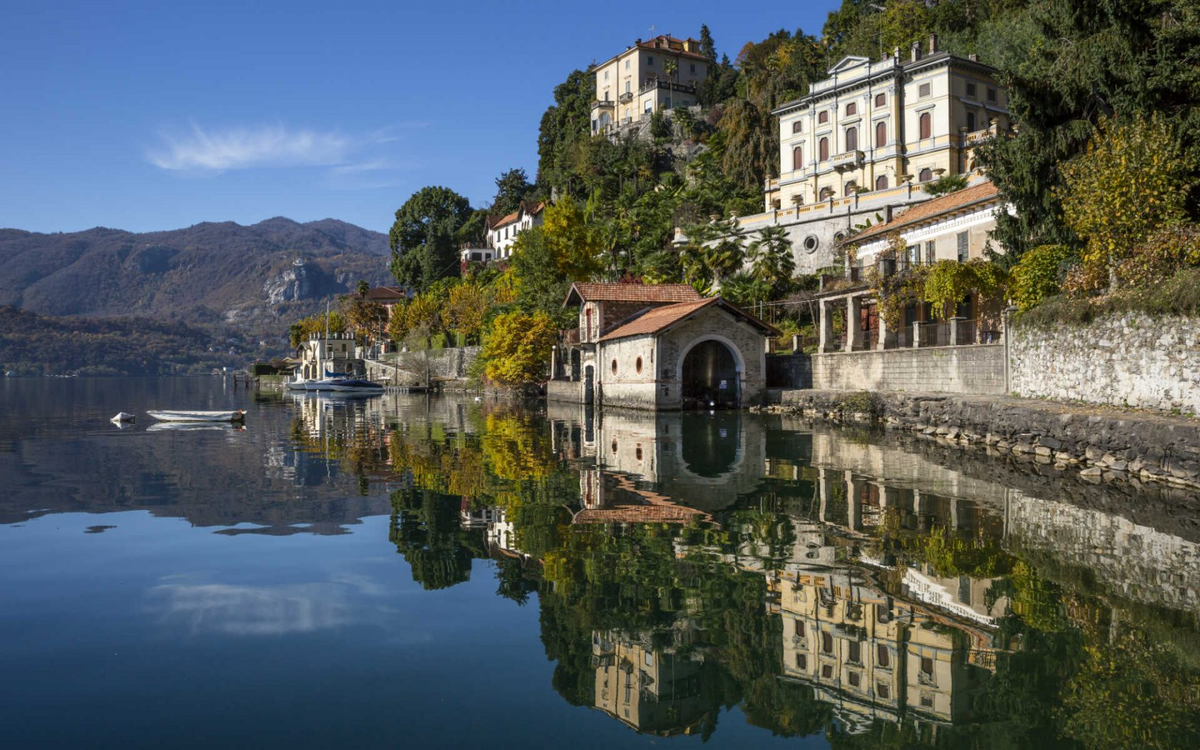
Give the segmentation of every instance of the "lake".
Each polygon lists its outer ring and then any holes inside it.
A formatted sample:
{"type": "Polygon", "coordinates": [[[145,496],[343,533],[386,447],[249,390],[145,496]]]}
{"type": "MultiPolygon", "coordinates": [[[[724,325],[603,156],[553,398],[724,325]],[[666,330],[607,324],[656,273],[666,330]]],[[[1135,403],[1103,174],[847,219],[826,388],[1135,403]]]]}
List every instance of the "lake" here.
{"type": "Polygon", "coordinates": [[[896,435],[829,428],[782,415],[593,413],[579,406],[511,404],[469,397],[388,396],[364,399],[254,392],[217,378],[4,380],[0,386],[0,697],[2,746],[507,747],[1196,747],[1200,738],[1200,501],[1183,491],[1087,483],[1044,466],[896,435]],[[248,409],[245,428],[155,429],[146,408],[248,409]],[[139,421],[121,429],[107,420],[122,409],[139,421]]]}

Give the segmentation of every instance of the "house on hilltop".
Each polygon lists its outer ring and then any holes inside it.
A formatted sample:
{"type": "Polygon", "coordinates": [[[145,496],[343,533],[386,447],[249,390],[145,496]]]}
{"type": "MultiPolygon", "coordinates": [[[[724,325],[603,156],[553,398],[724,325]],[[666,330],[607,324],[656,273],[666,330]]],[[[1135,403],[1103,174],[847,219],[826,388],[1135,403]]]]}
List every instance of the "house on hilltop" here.
{"type": "Polygon", "coordinates": [[[719,297],[705,299],[690,286],[679,284],[658,285],[595,283],[575,283],[562,305],[579,308],[578,327],[565,332],[553,354],[548,398],[591,404],[643,409],[732,408],[757,403],[764,393],[766,376],[765,358],[766,338],[779,332],[719,297]]]}
{"type": "Polygon", "coordinates": [[[697,94],[698,85],[708,76],[710,61],[699,52],[700,42],[692,38],[680,39],[663,34],[647,41],[638,40],[624,51],[595,67],[597,101],[592,103],[591,134],[600,135],[614,126],[625,126],[650,117],[653,112],[697,105],[699,101],[697,94]]]}

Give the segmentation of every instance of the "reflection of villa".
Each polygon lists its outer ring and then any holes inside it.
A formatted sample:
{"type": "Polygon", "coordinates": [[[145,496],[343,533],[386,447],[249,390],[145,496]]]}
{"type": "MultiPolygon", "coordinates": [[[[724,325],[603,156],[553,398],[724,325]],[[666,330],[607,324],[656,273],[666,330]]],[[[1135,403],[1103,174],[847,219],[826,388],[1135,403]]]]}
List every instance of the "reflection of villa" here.
{"type": "MultiPolygon", "coordinates": [[[[819,698],[836,706],[843,720],[852,728],[865,729],[873,718],[896,722],[903,713],[941,723],[957,723],[969,719],[973,697],[979,692],[995,663],[996,641],[993,631],[964,625],[913,602],[891,596],[860,582],[853,568],[813,568],[804,572],[785,573],[769,582],[779,601],[773,608],[783,619],[783,676],[813,685],[819,698]]],[[[992,582],[965,582],[968,592],[992,582]]],[[[957,605],[974,614],[973,608],[959,601],[957,605]]]]}
{"type": "Polygon", "coordinates": [[[690,734],[708,711],[714,708],[704,701],[700,692],[702,662],[677,655],[672,647],[654,648],[648,636],[638,637],[611,631],[593,632],[592,661],[595,670],[595,706],[639,732],[668,736],[682,733],[690,734]]]}
{"type": "Polygon", "coordinates": [[[471,510],[468,498],[462,498],[460,509],[460,522],[463,529],[483,529],[488,552],[513,557],[528,557],[516,547],[515,536],[515,527],[503,508],[489,507],[471,510]]]}

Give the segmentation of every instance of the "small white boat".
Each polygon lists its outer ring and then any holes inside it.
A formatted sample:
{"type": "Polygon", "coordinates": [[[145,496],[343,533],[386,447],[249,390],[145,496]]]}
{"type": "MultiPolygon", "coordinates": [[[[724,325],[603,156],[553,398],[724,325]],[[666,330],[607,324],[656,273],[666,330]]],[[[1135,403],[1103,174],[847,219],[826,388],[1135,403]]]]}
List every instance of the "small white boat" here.
{"type": "Polygon", "coordinates": [[[110,420],[114,423],[119,424],[136,421],[135,415],[121,411],[110,420]]]}
{"type": "Polygon", "coordinates": [[[190,423],[211,422],[239,422],[244,421],[246,411],[241,409],[230,411],[188,411],[160,410],[147,412],[152,418],[164,422],[186,422],[190,423]]]}
{"type": "Polygon", "coordinates": [[[240,422],[155,422],[147,428],[147,432],[184,432],[207,431],[234,432],[243,431],[247,428],[240,422]]]}

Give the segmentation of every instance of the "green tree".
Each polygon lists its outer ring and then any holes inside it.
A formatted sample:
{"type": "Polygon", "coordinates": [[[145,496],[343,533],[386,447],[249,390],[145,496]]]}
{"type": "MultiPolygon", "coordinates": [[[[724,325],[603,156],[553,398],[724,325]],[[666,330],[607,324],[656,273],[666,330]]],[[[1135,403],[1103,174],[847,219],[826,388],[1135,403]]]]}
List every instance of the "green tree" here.
{"type": "Polygon", "coordinates": [[[579,144],[590,140],[590,124],[591,104],[595,97],[595,77],[590,68],[588,71],[574,70],[565,81],[554,88],[554,103],[545,111],[540,122],[538,140],[538,167],[537,182],[545,188],[548,194],[554,188],[567,192],[578,186],[569,164],[572,150],[579,144]]]}
{"type": "Polygon", "coordinates": [[[521,202],[530,198],[534,190],[534,185],[530,183],[523,168],[515,168],[503,172],[495,181],[497,192],[491,204],[490,211],[494,216],[503,216],[517,210],[521,202]]]}
{"type": "Polygon", "coordinates": [[[714,64],[717,60],[717,53],[714,40],[710,30],[706,24],[702,24],[700,28],[699,37],[699,51],[701,55],[714,64]]]}
{"type": "Polygon", "coordinates": [[[969,182],[968,177],[962,174],[945,174],[936,180],[926,183],[922,186],[922,190],[931,196],[938,197],[966,188],[969,182]]]}
{"type": "Polygon", "coordinates": [[[559,272],[557,260],[547,245],[542,227],[533,227],[519,234],[514,244],[511,265],[511,272],[516,286],[516,306],[526,314],[543,313],[557,320],[562,320],[563,315],[562,304],[571,283],[569,279],[559,272]]]}
{"type": "Polygon", "coordinates": [[[1065,186],[1058,191],[1067,225],[1086,242],[1082,257],[1083,263],[1114,278],[1117,264],[1129,256],[1157,230],[1182,224],[1187,218],[1186,204],[1188,191],[1199,172],[1183,159],[1177,139],[1161,115],[1156,114],[1146,119],[1101,120],[1085,152],[1062,166],[1065,186]]]}
{"type": "Polygon", "coordinates": [[[456,241],[458,232],[471,216],[471,209],[467,199],[446,187],[428,186],[413,194],[396,213],[395,220],[389,234],[389,243],[392,252],[391,269],[393,275],[399,283],[420,292],[439,279],[459,275],[458,251],[456,241]]]}

